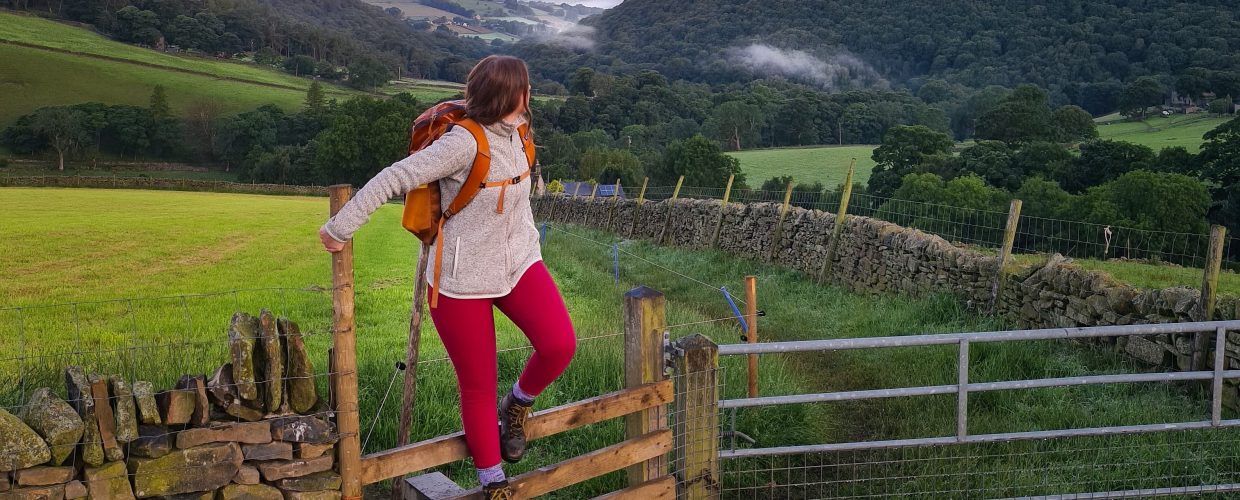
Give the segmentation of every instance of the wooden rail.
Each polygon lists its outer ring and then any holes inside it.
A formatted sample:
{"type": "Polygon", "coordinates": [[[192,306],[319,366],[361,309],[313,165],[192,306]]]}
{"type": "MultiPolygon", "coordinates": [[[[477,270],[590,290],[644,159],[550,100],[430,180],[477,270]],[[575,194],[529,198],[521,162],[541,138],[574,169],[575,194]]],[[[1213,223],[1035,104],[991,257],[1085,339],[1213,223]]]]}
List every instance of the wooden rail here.
{"type": "MultiPolygon", "coordinates": [[[[541,411],[531,415],[526,424],[527,439],[533,440],[564,432],[588,425],[671,403],[674,399],[672,381],[665,380],[541,411]]],[[[361,460],[361,484],[370,484],[467,458],[468,452],[463,433],[459,432],[364,456],[361,460]]],[[[580,468],[575,470],[583,480],[615,469],[580,468]]],[[[658,456],[658,453],[618,466],[622,468],[658,456]]],[[[569,461],[565,464],[608,450],[615,450],[614,446],[569,461]]],[[[630,446],[632,440],[615,446],[630,446]]],[[[669,432],[667,449],[670,450],[671,438],[669,432]]],[[[642,439],[659,433],[651,433],[642,439]]]]}
{"type": "Polygon", "coordinates": [[[670,500],[676,498],[676,481],[674,476],[664,476],[634,486],[597,497],[593,500],[670,500]]]}
{"type": "MultiPolygon", "coordinates": [[[[661,430],[552,465],[543,467],[511,479],[510,483],[517,498],[532,498],[552,492],[659,456],[672,452],[673,438],[671,430],[661,430]]],[[[483,498],[479,489],[474,489],[462,498],[479,499],[483,498]]]]}

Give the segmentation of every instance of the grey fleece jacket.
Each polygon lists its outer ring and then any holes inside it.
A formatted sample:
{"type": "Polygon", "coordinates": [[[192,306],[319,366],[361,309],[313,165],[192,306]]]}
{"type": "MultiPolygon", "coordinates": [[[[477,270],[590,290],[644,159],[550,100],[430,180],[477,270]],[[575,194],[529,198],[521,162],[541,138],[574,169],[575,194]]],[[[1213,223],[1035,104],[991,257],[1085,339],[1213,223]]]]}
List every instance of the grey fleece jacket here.
{"type": "MultiPolygon", "coordinates": [[[[453,298],[491,298],[507,295],[527,269],[541,259],[538,231],[534,222],[530,203],[531,179],[527,178],[517,184],[506,186],[502,214],[497,212],[501,191],[499,187],[485,188],[459,213],[448,219],[435,245],[444,245],[440,293],[453,298]]],[[[428,146],[386,168],[369,181],[323,227],[330,236],[339,241],[347,241],[382,203],[421,185],[441,179],[442,207],[446,209],[468,175],[478,147],[470,133],[462,127],[455,127],[428,146]]],[[[530,168],[515,124],[497,123],[484,127],[491,151],[491,165],[487,181],[492,182],[515,178],[530,168]]],[[[426,280],[433,285],[436,249],[432,247],[426,280]]]]}

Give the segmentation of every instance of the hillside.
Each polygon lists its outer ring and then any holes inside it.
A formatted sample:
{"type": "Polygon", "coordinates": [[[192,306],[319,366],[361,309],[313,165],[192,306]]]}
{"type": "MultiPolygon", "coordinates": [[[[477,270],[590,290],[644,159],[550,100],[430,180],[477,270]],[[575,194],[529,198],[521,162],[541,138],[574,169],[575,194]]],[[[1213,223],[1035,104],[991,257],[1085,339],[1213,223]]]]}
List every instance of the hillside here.
{"type": "Polygon", "coordinates": [[[1182,146],[1192,153],[1197,153],[1203,141],[1203,135],[1227,121],[1230,117],[1202,114],[1193,115],[1173,115],[1169,117],[1154,117],[1141,121],[1130,121],[1118,119],[1109,120],[1103,119],[1098,122],[1098,131],[1101,138],[1121,141],[1148,146],[1156,151],[1169,147],[1182,146]]]}
{"type": "Polygon", "coordinates": [[[1145,75],[1178,75],[1191,66],[1235,74],[1240,68],[1240,21],[1231,2],[1220,0],[1109,0],[1090,2],[1075,0],[993,2],[905,0],[731,0],[687,2],[663,0],[629,0],[585,22],[595,28],[596,54],[582,56],[582,61],[606,61],[614,57],[636,67],[657,69],[669,77],[711,82],[745,81],[755,76],[780,74],[830,87],[906,82],[930,76],[974,87],[1035,83],[1077,103],[1096,97],[1089,84],[1111,85],[1145,75]]]}
{"type": "Polygon", "coordinates": [[[854,157],[857,161],[854,183],[866,183],[875,164],[871,156],[875,146],[867,145],[813,147],[758,149],[726,153],[739,160],[741,169],[750,185],[759,186],[764,181],[773,177],[790,176],[798,183],[809,183],[820,182],[829,189],[833,189],[844,182],[850,162],[854,157]]]}
{"type": "MultiPolygon", "coordinates": [[[[268,103],[288,109],[301,107],[311,81],[264,67],[203,57],[170,54],[113,41],[86,29],[28,16],[0,13],[0,92],[7,97],[0,100],[0,129],[18,117],[41,107],[89,102],[146,106],[154,85],[164,85],[174,112],[183,111],[192,104],[205,101],[217,103],[227,113],[251,109],[268,103]]],[[[434,99],[454,94],[455,90],[428,82],[396,87],[420,97],[434,99]]],[[[360,92],[329,84],[324,86],[328,98],[347,98],[360,92]]]]}

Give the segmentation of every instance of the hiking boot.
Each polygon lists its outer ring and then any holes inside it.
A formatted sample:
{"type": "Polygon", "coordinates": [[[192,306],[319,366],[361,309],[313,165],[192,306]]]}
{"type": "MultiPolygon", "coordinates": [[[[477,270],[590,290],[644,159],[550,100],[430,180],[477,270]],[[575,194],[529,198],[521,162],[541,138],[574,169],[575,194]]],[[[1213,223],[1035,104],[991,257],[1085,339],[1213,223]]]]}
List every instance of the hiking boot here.
{"type": "Polygon", "coordinates": [[[501,455],[504,460],[510,463],[516,463],[524,456],[526,448],[526,437],[524,425],[532,407],[522,402],[510,393],[502,399],[499,410],[500,416],[500,439],[501,455]]]}
{"type": "Polygon", "coordinates": [[[483,487],[483,497],[487,500],[515,500],[515,495],[507,480],[501,481],[502,482],[488,484],[483,487]]]}

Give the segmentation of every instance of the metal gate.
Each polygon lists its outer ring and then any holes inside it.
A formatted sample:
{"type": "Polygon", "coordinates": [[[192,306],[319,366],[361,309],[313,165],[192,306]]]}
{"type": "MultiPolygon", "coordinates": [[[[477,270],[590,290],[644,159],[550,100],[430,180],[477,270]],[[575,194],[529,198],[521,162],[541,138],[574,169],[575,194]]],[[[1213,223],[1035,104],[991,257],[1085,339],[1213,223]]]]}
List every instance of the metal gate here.
{"type": "MultiPolygon", "coordinates": [[[[726,498],[818,498],[841,497],[900,498],[1118,498],[1196,495],[1240,491],[1240,418],[1223,418],[1224,381],[1240,378],[1240,369],[1227,369],[1226,332],[1240,332],[1240,321],[1208,322],[943,334],[709,346],[721,357],[954,345],[959,349],[955,384],[728,399],[717,398],[717,428],[726,427],[727,413],[747,408],[956,394],[955,433],[893,440],[839,442],[746,448],[733,447],[734,439],[720,441],[717,464],[712,464],[716,494],[726,498]],[[970,395],[992,392],[1104,384],[1209,381],[1209,419],[1011,432],[971,433],[969,419],[970,395]],[[1213,347],[1206,370],[1174,372],[1131,372],[1072,377],[970,382],[970,346],[987,343],[1132,337],[1151,335],[1193,336],[1213,347]],[[1001,455],[1004,471],[989,470],[986,465],[1001,455]]],[[[673,358],[684,358],[703,338],[695,336],[671,344],[673,358]]],[[[693,483],[697,477],[680,477],[681,483],[693,483]]]]}

